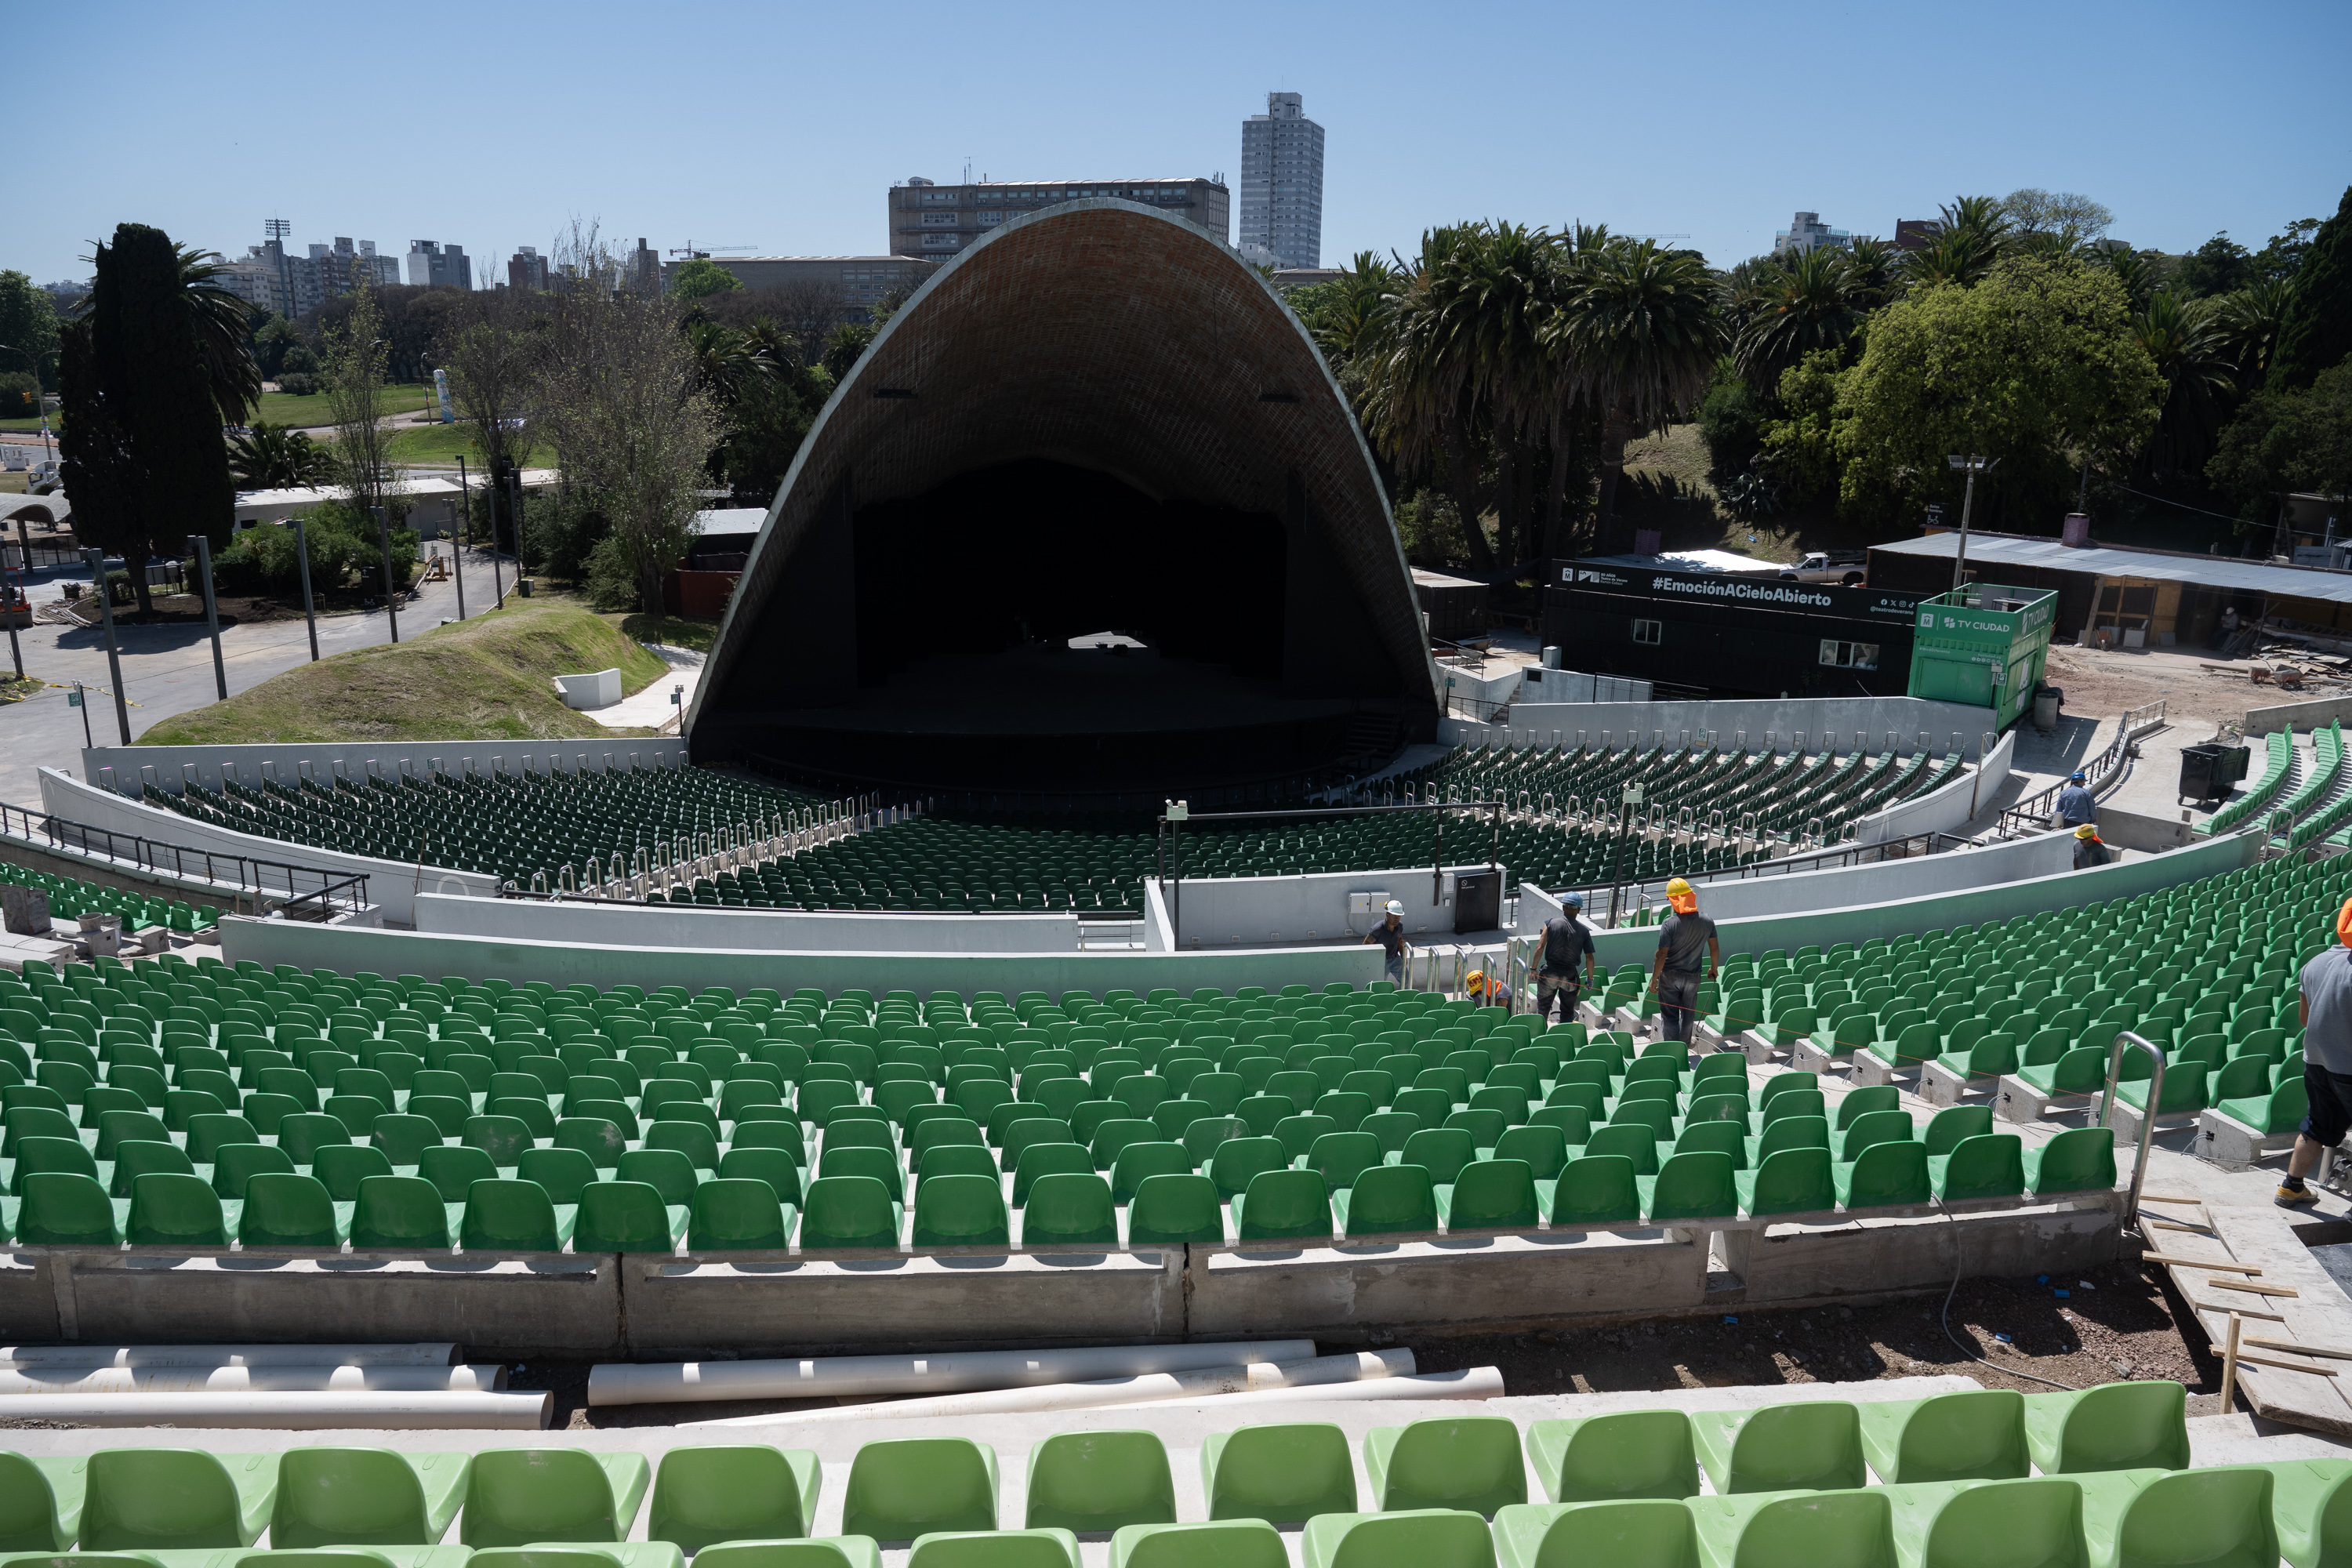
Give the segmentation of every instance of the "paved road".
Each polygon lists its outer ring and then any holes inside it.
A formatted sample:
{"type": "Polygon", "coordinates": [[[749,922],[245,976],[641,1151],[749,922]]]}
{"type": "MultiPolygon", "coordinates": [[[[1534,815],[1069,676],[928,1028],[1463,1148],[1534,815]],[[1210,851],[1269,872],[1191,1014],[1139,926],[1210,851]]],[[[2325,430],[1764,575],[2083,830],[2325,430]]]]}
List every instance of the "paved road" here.
{"type": "MultiPolygon", "coordinates": [[[[199,624],[117,628],[131,732],[134,738],[159,721],[217,700],[209,636],[199,624]]],[[[68,706],[68,691],[53,688],[36,697],[0,708],[0,803],[38,805],[37,767],[54,765],[79,774],[85,713],[68,706]]],[[[19,635],[26,674],[58,684],[83,680],[92,688],[87,714],[89,734],[101,745],[121,741],[111,693],[103,628],[86,629],[38,621],[19,635]]],[[[229,627],[222,633],[223,653],[229,690],[234,695],[310,659],[304,621],[297,619],[229,627]]],[[[380,611],[320,616],[319,652],[325,655],[390,641],[387,616],[380,611]]],[[[454,582],[423,584],[419,600],[400,606],[399,622],[404,638],[458,616],[454,582]]],[[[472,616],[494,605],[489,552],[468,548],[463,563],[467,610],[472,616]]],[[[60,583],[83,574],[58,570],[35,573],[28,592],[36,606],[61,596],[60,583]]],[[[500,573],[511,595],[513,563],[505,563],[500,573]]]]}

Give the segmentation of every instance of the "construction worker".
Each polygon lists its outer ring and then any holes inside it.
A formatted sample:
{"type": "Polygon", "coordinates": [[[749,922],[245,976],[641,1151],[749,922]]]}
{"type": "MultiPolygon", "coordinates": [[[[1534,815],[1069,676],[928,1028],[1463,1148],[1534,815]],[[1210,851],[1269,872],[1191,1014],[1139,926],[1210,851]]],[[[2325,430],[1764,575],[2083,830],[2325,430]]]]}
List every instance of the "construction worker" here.
{"type": "Polygon", "coordinates": [[[2085,786],[2085,774],[2079,770],[2071,774],[2067,784],[2058,794],[2056,808],[2062,826],[2071,828],[2095,823],[2097,813],[2096,802],[2085,786]]]}
{"type": "Polygon", "coordinates": [[[2340,907],[2336,924],[2336,944],[2308,962],[2299,974],[2299,1023],[2303,1030],[2304,1078],[2308,1107],[2274,1201],[2284,1208],[2315,1205],[2316,1199],[2305,1182],[2324,1152],[2338,1146],[2352,1123],[2352,899],[2340,907]]]}
{"type": "Polygon", "coordinates": [[[2074,828],[2074,868],[2082,869],[2105,865],[2113,858],[2110,849],[2098,836],[2095,826],[2085,823],[2074,828]]]}
{"type": "Polygon", "coordinates": [[[1704,979],[1719,971],[1721,963],[1715,922],[1697,912],[1696,893],[1687,879],[1676,876],[1666,884],[1667,900],[1673,912],[1662,922],[1651,982],[1661,1001],[1664,1038],[1689,1044],[1698,987],[1704,979]],[[1702,973],[1702,952],[1707,967],[1702,973]]]}
{"type": "Polygon", "coordinates": [[[1581,921],[1581,895],[1571,892],[1563,899],[1561,912],[1544,923],[1537,960],[1536,991],[1538,1016],[1549,1021],[1556,997],[1559,1002],[1561,1023],[1573,1022],[1581,993],[1578,968],[1580,958],[1583,968],[1583,983],[1599,986],[1593,933],[1581,921]]]}
{"type": "Polygon", "coordinates": [[[1498,975],[1488,977],[1484,971],[1473,969],[1465,978],[1465,995],[1483,1005],[1497,1005],[1509,1008],[1513,1000],[1513,988],[1498,975]]]}
{"type": "Polygon", "coordinates": [[[1401,990],[1403,986],[1405,957],[1408,948],[1402,928],[1403,907],[1401,901],[1391,900],[1387,903],[1383,920],[1365,939],[1365,945],[1377,942],[1384,948],[1384,978],[1401,990]]]}

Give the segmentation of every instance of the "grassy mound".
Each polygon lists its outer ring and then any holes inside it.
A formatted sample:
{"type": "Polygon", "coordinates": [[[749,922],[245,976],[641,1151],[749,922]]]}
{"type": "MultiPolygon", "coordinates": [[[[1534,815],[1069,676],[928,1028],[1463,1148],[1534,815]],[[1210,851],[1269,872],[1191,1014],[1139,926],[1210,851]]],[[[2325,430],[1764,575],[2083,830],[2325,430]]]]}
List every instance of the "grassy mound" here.
{"type": "Polygon", "coordinates": [[[508,607],[391,644],[338,654],[278,675],[227,700],[160,721],[139,738],[143,744],[333,742],[358,740],[554,739],[652,732],[608,730],[562,704],[551,681],[555,675],[619,668],[625,693],[635,693],[667,672],[660,659],[621,634],[614,622],[572,604],[512,599],[508,607]]]}

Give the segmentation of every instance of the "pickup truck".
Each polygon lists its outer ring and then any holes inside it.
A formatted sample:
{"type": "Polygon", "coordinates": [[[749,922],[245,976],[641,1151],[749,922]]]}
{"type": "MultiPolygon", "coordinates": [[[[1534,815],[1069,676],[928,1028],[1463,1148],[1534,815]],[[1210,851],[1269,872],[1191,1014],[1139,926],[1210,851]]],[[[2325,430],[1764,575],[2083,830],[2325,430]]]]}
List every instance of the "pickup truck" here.
{"type": "Polygon", "coordinates": [[[1809,552],[1792,565],[1783,567],[1780,574],[1780,579],[1822,584],[1835,584],[1850,586],[1861,584],[1864,577],[1865,552],[1809,552]]]}

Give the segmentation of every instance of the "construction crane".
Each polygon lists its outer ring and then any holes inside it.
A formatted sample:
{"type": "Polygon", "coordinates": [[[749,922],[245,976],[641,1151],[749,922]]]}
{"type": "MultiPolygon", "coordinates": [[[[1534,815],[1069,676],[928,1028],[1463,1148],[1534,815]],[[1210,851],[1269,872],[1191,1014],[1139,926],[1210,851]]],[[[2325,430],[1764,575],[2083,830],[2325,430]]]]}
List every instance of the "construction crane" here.
{"type": "Polygon", "coordinates": [[[697,247],[691,242],[685,247],[671,247],[667,253],[670,257],[707,259],[718,253],[750,253],[758,251],[758,247],[747,245],[733,245],[697,247]]]}

